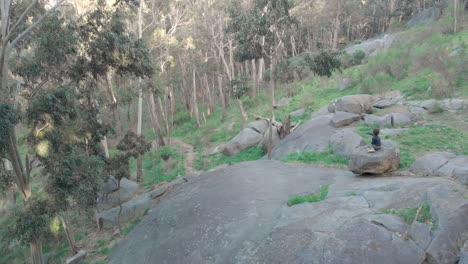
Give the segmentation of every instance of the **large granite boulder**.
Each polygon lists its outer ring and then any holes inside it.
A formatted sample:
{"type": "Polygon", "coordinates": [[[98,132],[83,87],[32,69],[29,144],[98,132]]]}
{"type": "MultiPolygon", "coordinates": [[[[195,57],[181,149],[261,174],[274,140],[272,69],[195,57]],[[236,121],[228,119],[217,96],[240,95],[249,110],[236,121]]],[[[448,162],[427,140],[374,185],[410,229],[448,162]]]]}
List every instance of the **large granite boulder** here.
{"type": "Polygon", "coordinates": [[[357,114],[368,113],[368,114],[372,113],[373,99],[370,95],[361,94],[359,95],[353,95],[345,96],[334,101],[330,104],[329,108],[329,112],[332,113],[339,111],[353,113],[357,114]]]}
{"type": "Polygon", "coordinates": [[[279,263],[346,264],[410,264],[457,263],[463,250],[468,228],[466,224],[468,203],[465,197],[468,193],[464,186],[452,180],[438,177],[413,177],[409,175],[389,177],[355,177],[348,171],[301,164],[292,164],[275,161],[262,160],[238,164],[202,174],[168,194],[158,203],[128,235],[116,244],[108,260],[109,264],[140,263],[143,258],[148,263],[279,263]],[[414,223],[407,240],[402,237],[410,226],[397,215],[381,213],[388,209],[417,208],[425,203],[430,205],[430,219],[426,223],[414,223]],[[286,205],[289,198],[298,195],[317,193],[324,184],[329,184],[328,195],[323,201],[290,206],[286,205]]]}
{"type": "MultiPolygon", "coordinates": [[[[267,153],[269,145],[269,141],[270,129],[267,129],[260,143],[260,145],[264,151],[266,153],[267,153]]],[[[276,126],[272,126],[272,133],[273,131],[272,138],[272,146],[273,148],[281,141],[280,136],[278,130],[276,126]]]]}
{"type": "Polygon", "coordinates": [[[426,25],[438,19],[441,15],[441,11],[439,8],[434,6],[434,7],[429,8],[415,15],[407,22],[407,26],[409,27],[413,27],[422,25],[426,25]]]}
{"type": "Polygon", "coordinates": [[[290,118],[299,117],[305,114],[306,113],[306,109],[304,108],[300,108],[302,109],[299,109],[290,113],[289,115],[292,117],[290,118]]]}
{"type": "Polygon", "coordinates": [[[398,145],[392,141],[384,140],[382,142],[382,146],[381,150],[371,153],[367,153],[367,146],[363,146],[356,149],[352,152],[350,161],[349,168],[352,172],[359,174],[383,174],[389,172],[395,171],[398,169],[400,162],[400,150],[398,145]]]}
{"type": "Polygon", "coordinates": [[[381,52],[389,49],[396,40],[398,40],[398,35],[396,34],[386,34],[382,36],[377,38],[369,39],[359,44],[353,45],[348,47],[344,49],[345,53],[352,55],[357,51],[360,50],[364,52],[366,56],[367,57],[376,55],[381,52]]]}
{"type": "Polygon", "coordinates": [[[117,181],[112,176],[104,185],[101,190],[101,194],[98,196],[97,207],[99,211],[106,210],[110,209],[128,201],[135,195],[138,190],[138,184],[130,180],[123,178],[120,182],[120,187],[119,189],[117,181]]]}
{"type": "Polygon", "coordinates": [[[463,184],[468,187],[468,155],[460,155],[462,156],[457,156],[451,159],[444,165],[434,172],[434,175],[437,176],[455,179],[456,180],[462,184],[463,184]]]}
{"type": "Polygon", "coordinates": [[[364,123],[370,126],[380,126],[378,127],[391,126],[392,124],[392,115],[388,114],[387,114],[383,116],[371,115],[366,115],[363,117],[364,123]]]}
{"type": "Polygon", "coordinates": [[[268,124],[270,123],[266,120],[259,120],[252,122],[247,125],[247,127],[263,135],[266,131],[268,128],[268,124]]]}
{"type": "Polygon", "coordinates": [[[411,124],[413,123],[412,118],[413,117],[408,114],[400,113],[393,113],[392,115],[391,113],[392,121],[392,126],[397,126],[397,127],[410,125],[411,124]]]}
{"type": "Polygon", "coordinates": [[[263,135],[254,130],[250,128],[246,128],[241,131],[241,132],[228,142],[224,145],[223,153],[231,156],[237,154],[242,151],[250,147],[251,147],[255,146],[259,144],[263,137],[263,135]]]}
{"type": "Polygon", "coordinates": [[[365,145],[363,138],[354,132],[352,128],[349,128],[338,131],[330,137],[330,145],[332,146],[334,155],[335,154],[346,158],[350,158],[352,152],[357,148],[365,145]]]}
{"type": "Polygon", "coordinates": [[[360,120],[361,116],[358,114],[350,113],[346,112],[336,111],[334,115],[333,116],[332,121],[333,125],[337,128],[349,125],[356,121],[360,120]]]}
{"type": "Polygon", "coordinates": [[[448,152],[434,152],[416,159],[416,160],[413,164],[410,169],[411,172],[418,175],[425,176],[433,175],[435,171],[436,171],[440,168],[448,163],[448,161],[455,157],[456,155],[452,153],[448,152]]]}
{"type": "Polygon", "coordinates": [[[328,115],[319,115],[306,122],[277,144],[272,151],[272,157],[275,159],[281,159],[292,153],[309,152],[317,152],[326,151],[328,148],[329,136],[334,134],[337,130],[331,123],[331,117],[328,115]]]}

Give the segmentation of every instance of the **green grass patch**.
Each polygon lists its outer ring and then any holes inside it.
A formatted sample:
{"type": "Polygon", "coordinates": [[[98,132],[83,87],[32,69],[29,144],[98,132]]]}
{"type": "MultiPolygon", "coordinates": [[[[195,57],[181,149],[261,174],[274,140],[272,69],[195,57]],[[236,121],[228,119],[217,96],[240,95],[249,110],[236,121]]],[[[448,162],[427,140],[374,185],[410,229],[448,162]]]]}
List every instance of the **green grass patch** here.
{"type": "Polygon", "coordinates": [[[340,156],[332,154],[331,148],[330,150],[323,152],[312,152],[292,153],[285,157],[282,161],[287,162],[297,162],[311,164],[337,165],[341,166],[342,165],[348,165],[349,160],[340,156]]]}
{"type": "MultiPolygon", "coordinates": [[[[450,151],[460,155],[468,152],[468,134],[462,131],[443,124],[433,123],[425,126],[413,126],[408,130],[396,135],[385,136],[383,139],[391,140],[399,144],[400,148],[400,157],[401,161],[400,166],[402,168],[407,168],[411,166],[417,157],[429,152],[440,151],[450,151]]],[[[363,125],[356,128],[356,132],[360,135],[369,143],[371,139],[366,133],[372,130],[374,127],[363,125]]]]}
{"type": "MultiPolygon", "coordinates": [[[[411,208],[389,209],[383,210],[382,213],[387,214],[393,214],[398,216],[402,218],[407,224],[411,224],[415,219],[418,208],[419,207],[409,207],[411,208]]],[[[424,203],[422,206],[421,212],[416,220],[421,223],[426,223],[432,225],[433,227],[436,226],[434,221],[431,216],[430,211],[430,206],[428,203],[424,203]]]]}
{"type": "Polygon", "coordinates": [[[328,192],[329,184],[322,186],[318,194],[313,194],[305,196],[297,196],[290,198],[287,203],[289,207],[290,206],[291,206],[303,203],[311,203],[323,201],[328,195],[328,192]]]}
{"type": "Polygon", "coordinates": [[[137,218],[128,225],[122,229],[123,234],[126,235],[130,233],[142,220],[139,216],[138,218],[137,218]]]}
{"type": "MultiPolygon", "coordinates": [[[[185,157],[178,152],[177,148],[170,146],[165,146],[160,148],[153,150],[143,156],[143,166],[144,174],[143,183],[146,189],[150,188],[154,185],[164,181],[169,182],[176,178],[177,176],[181,175],[185,175],[185,157]]],[[[136,160],[132,158],[130,165],[130,169],[133,174],[136,170],[136,160]]]]}
{"type": "Polygon", "coordinates": [[[257,146],[255,147],[249,148],[233,156],[229,156],[224,154],[219,154],[213,155],[208,157],[201,154],[201,149],[198,149],[199,154],[199,158],[194,161],[194,167],[198,170],[208,170],[224,164],[230,165],[246,161],[250,161],[257,160],[263,157],[265,154],[262,148],[257,146]]]}

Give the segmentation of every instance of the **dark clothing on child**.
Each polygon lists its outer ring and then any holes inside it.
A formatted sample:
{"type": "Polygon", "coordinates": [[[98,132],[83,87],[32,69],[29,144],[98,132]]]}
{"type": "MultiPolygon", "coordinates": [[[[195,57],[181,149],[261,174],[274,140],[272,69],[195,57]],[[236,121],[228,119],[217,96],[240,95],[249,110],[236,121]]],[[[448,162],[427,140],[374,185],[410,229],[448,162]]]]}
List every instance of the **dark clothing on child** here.
{"type": "Polygon", "coordinates": [[[381,149],[381,140],[379,136],[375,136],[375,135],[371,133],[367,133],[373,136],[372,139],[372,140],[371,144],[374,149],[377,150],[381,149]]]}

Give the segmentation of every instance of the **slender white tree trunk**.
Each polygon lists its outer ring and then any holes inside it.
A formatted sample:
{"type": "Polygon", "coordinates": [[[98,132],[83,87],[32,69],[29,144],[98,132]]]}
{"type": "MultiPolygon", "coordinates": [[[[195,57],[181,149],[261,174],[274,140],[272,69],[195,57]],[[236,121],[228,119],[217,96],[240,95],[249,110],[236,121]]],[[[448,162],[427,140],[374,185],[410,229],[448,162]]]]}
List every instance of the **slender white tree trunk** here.
{"type": "MultiPolygon", "coordinates": [[[[142,87],[141,83],[142,83],[141,77],[139,77],[138,82],[139,95],[138,98],[138,106],[137,135],[141,137],[142,131],[142,106],[143,102],[142,97],[143,92],[142,91],[142,87]]],[[[144,0],[140,0],[139,2],[138,13],[138,36],[140,40],[142,37],[142,24],[143,16],[142,12],[143,10],[144,0]]],[[[141,183],[143,175],[142,163],[142,159],[141,155],[137,155],[137,170],[136,181],[141,183]]]]}

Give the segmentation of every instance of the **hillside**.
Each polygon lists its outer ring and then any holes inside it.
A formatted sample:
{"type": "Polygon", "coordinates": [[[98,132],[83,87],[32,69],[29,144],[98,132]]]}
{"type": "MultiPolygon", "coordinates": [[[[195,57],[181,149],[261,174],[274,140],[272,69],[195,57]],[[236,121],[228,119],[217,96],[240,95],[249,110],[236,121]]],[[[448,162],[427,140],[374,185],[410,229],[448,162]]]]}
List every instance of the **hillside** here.
{"type": "MultiPolygon", "coordinates": [[[[11,62],[9,95],[15,104],[0,102],[1,123],[0,153],[4,163],[0,170],[0,219],[0,263],[62,263],[76,257],[76,263],[406,263],[411,264],[468,263],[468,120],[468,3],[461,1],[454,17],[447,1],[434,1],[429,9],[404,0],[394,13],[380,10],[374,18],[369,14],[376,2],[358,4],[340,0],[312,8],[304,0],[268,15],[299,19],[283,22],[290,27],[270,36],[258,56],[259,28],[256,6],[245,2],[224,7],[223,2],[197,1],[186,6],[178,2],[137,4],[125,0],[121,11],[116,5],[100,9],[81,1],[72,8],[76,10],[71,20],[65,20],[71,11],[65,8],[31,35],[45,37],[21,41],[11,62]],[[373,129],[379,129],[383,149],[369,152],[373,129]],[[144,34],[131,22],[138,17],[150,34],[144,34]],[[262,50],[273,44],[278,45],[278,52],[262,50]],[[24,186],[17,175],[27,175],[24,186]],[[19,164],[8,162],[15,155],[19,164]],[[274,126],[269,125],[272,111],[274,126]],[[333,23],[324,25],[334,15],[333,23]],[[64,32],[60,38],[54,32],[64,32]]],[[[282,27],[269,17],[270,29],[282,27]]]]}

